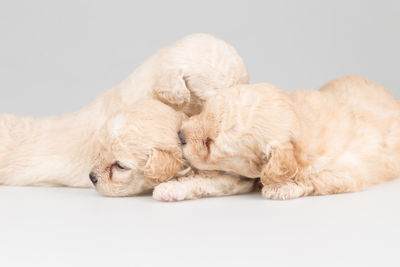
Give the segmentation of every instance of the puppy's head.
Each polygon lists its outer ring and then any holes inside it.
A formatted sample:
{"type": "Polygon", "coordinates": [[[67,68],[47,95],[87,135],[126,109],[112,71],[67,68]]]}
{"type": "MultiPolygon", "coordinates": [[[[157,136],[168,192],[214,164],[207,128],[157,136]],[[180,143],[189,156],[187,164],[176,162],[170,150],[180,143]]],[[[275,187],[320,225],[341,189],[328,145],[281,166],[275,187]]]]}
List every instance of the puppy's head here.
{"type": "Polygon", "coordinates": [[[154,185],[167,181],[173,177],[176,173],[182,169],[182,154],[177,135],[183,116],[169,107],[155,100],[140,101],[132,108],[128,111],[121,111],[114,115],[107,123],[101,135],[102,149],[95,159],[95,163],[90,174],[90,178],[98,191],[103,194],[109,196],[127,196],[136,195],[147,191],[154,187],[154,185]]]}
{"type": "Polygon", "coordinates": [[[278,88],[268,84],[258,84],[256,85],[240,85],[233,88],[222,90],[219,95],[209,100],[205,105],[203,110],[199,115],[192,117],[184,122],[179,134],[181,141],[185,158],[195,167],[202,170],[216,170],[233,172],[251,178],[260,177],[262,170],[266,168],[266,163],[271,157],[272,153],[282,145],[289,143],[296,123],[296,119],[291,102],[287,94],[278,88]]]}

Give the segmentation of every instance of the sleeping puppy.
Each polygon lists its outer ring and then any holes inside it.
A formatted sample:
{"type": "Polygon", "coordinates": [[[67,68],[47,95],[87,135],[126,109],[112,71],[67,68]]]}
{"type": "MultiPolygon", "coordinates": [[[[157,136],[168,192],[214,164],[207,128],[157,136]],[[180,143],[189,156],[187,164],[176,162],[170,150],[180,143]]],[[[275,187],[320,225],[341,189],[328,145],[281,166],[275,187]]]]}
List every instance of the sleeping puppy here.
{"type": "MultiPolygon", "coordinates": [[[[200,114],[185,121],[179,135],[182,140],[184,156],[195,168],[202,170],[217,170],[252,178],[260,177],[263,185],[262,194],[269,199],[291,199],[309,195],[321,195],[359,191],[369,185],[383,182],[400,176],[400,103],[383,87],[371,81],[359,77],[349,76],[329,82],[319,90],[298,91],[288,94],[270,84],[240,85],[233,89],[221,90],[219,95],[209,100],[200,114]]],[[[179,196],[186,186],[184,181],[175,189],[171,185],[168,190],[179,196]]],[[[187,188],[193,188],[190,183],[187,188]]]]}
{"type": "MultiPolygon", "coordinates": [[[[156,100],[144,100],[137,102],[135,106],[128,110],[121,111],[111,117],[96,138],[95,147],[97,146],[96,156],[93,160],[95,164],[90,173],[92,181],[98,191],[106,196],[130,196],[149,191],[156,185],[176,177],[179,181],[183,179],[189,183],[194,184],[201,182],[203,191],[210,196],[217,196],[231,194],[231,190],[235,190],[236,194],[252,191],[254,181],[231,175],[208,172],[195,172],[184,162],[180,140],[177,134],[186,115],[181,112],[177,112],[170,107],[156,100]],[[207,187],[207,180],[211,180],[214,187],[222,186],[226,188],[228,184],[236,185],[224,194],[213,195],[212,188],[207,187]]],[[[180,196],[172,195],[165,183],[157,187],[152,194],[155,199],[163,201],[171,201],[182,200],[180,196]]]]}
{"type": "Polygon", "coordinates": [[[113,115],[96,139],[98,148],[92,161],[95,163],[90,172],[90,177],[97,191],[108,196],[129,196],[139,194],[150,190],[157,184],[170,179],[185,168],[182,152],[177,134],[185,115],[156,100],[141,100],[128,110],[120,111],[113,115]]]}
{"type": "Polygon", "coordinates": [[[0,184],[13,185],[57,185],[79,187],[88,187],[94,184],[97,190],[106,196],[130,196],[144,192],[161,182],[167,181],[184,168],[179,140],[177,134],[183,116],[199,113],[203,103],[220,89],[248,82],[248,74],[241,58],[232,47],[223,41],[204,34],[191,35],[160,51],[138,68],[121,84],[100,96],[94,102],[78,112],[61,116],[40,119],[22,118],[10,115],[0,115],[0,184]]]}
{"type": "Polygon", "coordinates": [[[29,118],[20,118],[10,115],[0,115],[0,153],[1,157],[0,166],[0,183],[8,185],[40,185],[82,187],[91,187],[93,182],[99,192],[111,196],[125,196],[137,194],[148,190],[161,180],[171,178],[183,167],[182,160],[182,151],[176,134],[185,115],[158,101],[149,99],[137,101],[132,108],[118,111],[114,113],[108,112],[97,114],[93,112],[98,108],[90,106],[79,112],[64,116],[36,120],[29,118]]]}

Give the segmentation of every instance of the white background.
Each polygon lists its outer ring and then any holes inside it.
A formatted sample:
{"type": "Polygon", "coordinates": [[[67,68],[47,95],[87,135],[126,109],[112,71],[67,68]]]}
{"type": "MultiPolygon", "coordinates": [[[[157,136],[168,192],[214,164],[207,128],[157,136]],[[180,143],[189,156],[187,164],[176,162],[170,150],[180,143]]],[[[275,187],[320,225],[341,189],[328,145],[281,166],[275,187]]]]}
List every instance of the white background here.
{"type": "Polygon", "coordinates": [[[310,197],[289,201],[269,201],[256,194],[172,203],[157,202],[149,196],[130,198],[104,198],[91,189],[8,187],[0,187],[0,254],[0,266],[319,266],[400,266],[399,252],[400,220],[398,204],[400,200],[400,179],[376,186],[370,187],[366,192],[318,197],[310,197]]]}
{"type": "MultiPolygon", "coordinates": [[[[114,86],[156,50],[190,33],[203,32],[210,33],[231,43],[243,57],[249,69],[253,82],[270,82],[288,91],[296,89],[318,88],[330,79],[349,74],[364,76],[383,85],[400,98],[400,1],[363,1],[359,0],[315,1],[310,0],[254,1],[108,1],[0,0],[0,112],[34,116],[53,115],[73,111],[87,104],[104,90],[114,86]]],[[[258,194],[175,203],[158,203],[149,196],[115,199],[102,197],[91,189],[0,187],[0,266],[363,266],[400,266],[399,252],[400,226],[400,179],[391,182],[368,188],[367,192],[321,197],[311,197],[290,201],[270,201],[262,199],[258,194]]]]}

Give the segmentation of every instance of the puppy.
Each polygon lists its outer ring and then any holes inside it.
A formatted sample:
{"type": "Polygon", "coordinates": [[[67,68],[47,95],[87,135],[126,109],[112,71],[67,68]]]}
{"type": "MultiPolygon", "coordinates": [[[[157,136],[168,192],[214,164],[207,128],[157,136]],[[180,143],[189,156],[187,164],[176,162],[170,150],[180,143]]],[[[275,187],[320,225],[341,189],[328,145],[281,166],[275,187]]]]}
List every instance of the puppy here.
{"type": "MultiPolygon", "coordinates": [[[[270,84],[240,85],[233,89],[221,90],[219,95],[209,100],[200,114],[185,121],[180,133],[185,158],[197,169],[224,171],[251,178],[260,177],[263,185],[262,194],[269,199],[291,199],[309,195],[321,195],[359,191],[369,185],[383,182],[400,176],[400,103],[383,87],[371,81],[359,77],[349,76],[329,82],[319,90],[298,91],[288,94],[270,84]]],[[[179,195],[186,183],[181,183],[175,194],[179,195]]]]}
{"type": "Polygon", "coordinates": [[[182,153],[177,135],[183,116],[199,113],[204,102],[222,88],[248,82],[248,74],[241,58],[231,46],[221,40],[205,34],[191,35],[160,51],[138,68],[121,84],[97,98],[94,102],[80,111],[63,116],[40,119],[20,118],[10,115],[0,115],[0,183],[10,185],[58,185],[78,187],[89,187],[92,183],[100,193],[109,196],[131,196],[147,191],[156,184],[170,179],[183,168],[182,153]]]}
{"type": "Polygon", "coordinates": [[[107,195],[125,195],[136,194],[149,189],[160,179],[168,179],[181,169],[182,154],[178,138],[176,134],[185,115],[158,101],[149,99],[138,101],[130,109],[118,111],[114,113],[98,115],[90,108],[65,116],[36,120],[28,118],[20,118],[10,115],[0,115],[0,134],[1,138],[0,153],[1,157],[0,168],[0,183],[10,185],[55,185],[77,187],[90,187],[93,182],[99,191],[107,195]],[[94,173],[88,176],[94,164],[94,173]],[[107,173],[107,178],[102,175],[107,173]]]}

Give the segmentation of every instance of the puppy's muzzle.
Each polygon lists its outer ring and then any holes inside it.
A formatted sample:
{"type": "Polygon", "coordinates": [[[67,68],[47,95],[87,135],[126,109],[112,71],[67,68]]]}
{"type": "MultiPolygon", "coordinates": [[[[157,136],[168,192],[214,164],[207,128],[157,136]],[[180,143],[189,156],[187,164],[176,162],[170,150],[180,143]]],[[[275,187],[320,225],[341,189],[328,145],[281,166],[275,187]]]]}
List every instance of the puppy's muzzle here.
{"type": "Polygon", "coordinates": [[[98,180],[95,174],[96,173],[91,172],[89,175],[89,177],[92,183],[95,185],[97,184],[98,180]]]}
{"type": "Polygon", "coordinates": [[[186,145],[186,139],[184,133],[181,131],[179,131],[178,134],[178,136],[182,145],[186,145]]]}

